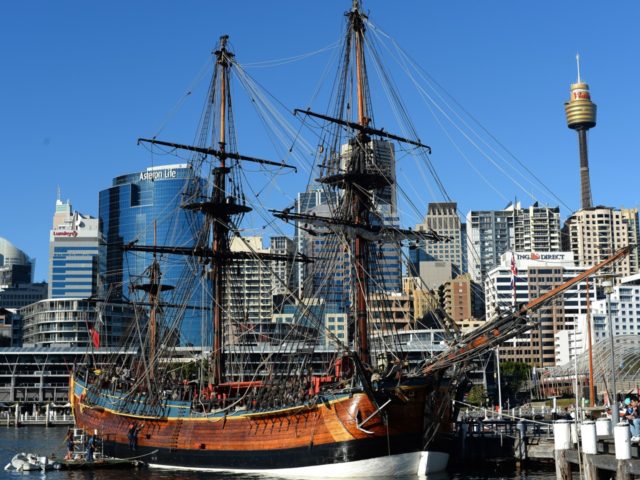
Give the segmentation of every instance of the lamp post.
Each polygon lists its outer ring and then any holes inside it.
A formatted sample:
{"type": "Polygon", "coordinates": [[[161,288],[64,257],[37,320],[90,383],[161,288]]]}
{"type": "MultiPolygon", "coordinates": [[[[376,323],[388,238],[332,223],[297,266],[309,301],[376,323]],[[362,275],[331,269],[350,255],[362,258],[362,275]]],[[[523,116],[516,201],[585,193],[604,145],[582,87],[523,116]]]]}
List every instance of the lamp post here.
{"type": "Polygon", "coordinates": [[[499,351],[499,347],[496,347],[495,354],[495,358],[497,370],[497,376],[498,398],[498,420],[502,420],[502,401],[501,378],[500,362],[499,351]]]}
{"type": "Polygon", "coordinates": [[[611,294],[613,290],[613,284],[611,280],[606,280],[602,282],[607,299],[607,318],[610,343],[611,371],[611,388],[612,394],[610,395],[612,423],[613,426],[617,425],[619,421],[619,409],[617,399],[615,365],[613,327],[613,320],[611,310],[611,294]]]}

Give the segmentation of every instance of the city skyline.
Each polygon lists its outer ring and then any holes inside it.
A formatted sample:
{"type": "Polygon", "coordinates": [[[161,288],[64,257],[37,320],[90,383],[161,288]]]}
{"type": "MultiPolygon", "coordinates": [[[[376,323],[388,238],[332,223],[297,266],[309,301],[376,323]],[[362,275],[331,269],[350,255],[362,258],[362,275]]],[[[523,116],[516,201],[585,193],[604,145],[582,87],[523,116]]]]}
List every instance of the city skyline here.
{"type": "MultiPolygon", "coordinates": [[[[46,280],[48,236],[57,188],[82,212],[98,216],[98,191],[108,188],[111,177],[141,171],[152,165],[179,163],[175,157],[155,155],[134,143],[137,137],[156,135],[188,144],[197,126],[186,120],[201,104],[202,95],[190,83],[210,60],[217,37],[228,32],[240,63],[248,64],[247,71],[290,110],[312,104],[317,111],[326,110],[323,101],[309,102],[343,28],[342,13],[350,7],[349,1],[318,5],[289,2],[206,6],[198,2],[189,4],[192,9],[161,3],[91,5],[70,1],[59,5],[36,1],[36,15],[31,5],[11,4],[0,22],[0,40],[11,47],[0,53],[7,74],[0,80],[0,97],[3,107],[0,129],[4,134],[2,160],[6,199],[0,207],[3,228],[0,234],[37,261],[34,281],[46,280]],[[308,59],[268,66],[255,64],[324,50],[308,59]]],[[[575,51],[582,55],[582,78],[590,85],[592,97],[599,110],[598,125],[588,133],[593,205],[638,208],[634,171],[631,112],[639,100],[620,83],[637,76],[640,67],[632,61],[638,34],[632,22],[640,7],[628,1],[611,8],[588,2],[578,11],[573,5],[524,6],[502,1],[489,8],[469,2],[465,7],[405,2],[403,11],[377,0],[364,2],[374,26],[390,36],[435,79],[560,199],[553,198],[544,188],[526,185],[511,169],[506,177],[479,152],[463,144],[453,147],[419,95],[403,87],[403,96],[421,139],[434,148],[431,159],[451,197],[464,213],[473,210],[499,210],[516,197],[526,206],[537,200],[550,207],[560,206],[562,219],[580,207],[578,146],[573,132],[566,128],[563,105],[576,78],[575,51]],[[484,177],[474,177],[474,166],[484,177]]],[[[259,120],[247,120],[249,108],[238,102],[239,148],[246,154],[271,158],[268,139],[258,137],[259,120]]],[[[408,190],[421,213],[411,213],[406,225],[420,223],[429,203],[445,200],[427,191],[420,182],[408,190]]],[[[296,193],[305,189],[304,180],[290,178],[282,198],[274,207],[292,205],[296,193]]],[[[395,128],[384,109],[376,122],[390,131],[395,128]]],[[[399,182],[406,179],[409,169],[399,159],[399,182]]]]}

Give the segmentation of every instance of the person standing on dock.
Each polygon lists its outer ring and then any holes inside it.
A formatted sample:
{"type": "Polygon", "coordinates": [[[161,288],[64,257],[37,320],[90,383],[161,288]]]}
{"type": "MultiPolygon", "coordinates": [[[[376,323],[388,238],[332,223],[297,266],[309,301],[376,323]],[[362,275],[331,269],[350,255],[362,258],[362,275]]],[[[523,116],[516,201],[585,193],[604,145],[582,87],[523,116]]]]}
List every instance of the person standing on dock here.
{"type": "Polygon", "coordinates": [[[128,433],[129,447],[131,451],[136,451],[137,447],[137,440],[138,432],[143,428],[144,424],[140,425],[137,425],[133,422],[131,422],[128,427],[128,433]]]}
{"type": "Polygon", "coordinates": [[[631,398],[627,397],[624,402],[626,407],[624,411],[624,418],[628,421],[630,429],[631,437],[631,442],[640,442],[640,416],[638,410],[638,399],[634,397],[631,398]]]}
{"type": "Polygon", "coordinates": [[[67,447],[67,453],[65,457],[65,460],[71,460],[73,459],[74,451],[74,438],[73,431],[72,429],[68,429],[67,433],[65,438],[67,447]]]}
{"type": "Polygon", "coordinates": [[[86,455],[85,457],[87,462],[93,462],[94,458],[95,444],[95,439],[94,435],[90,435],[87,441],[86,450],[86,455]]]}

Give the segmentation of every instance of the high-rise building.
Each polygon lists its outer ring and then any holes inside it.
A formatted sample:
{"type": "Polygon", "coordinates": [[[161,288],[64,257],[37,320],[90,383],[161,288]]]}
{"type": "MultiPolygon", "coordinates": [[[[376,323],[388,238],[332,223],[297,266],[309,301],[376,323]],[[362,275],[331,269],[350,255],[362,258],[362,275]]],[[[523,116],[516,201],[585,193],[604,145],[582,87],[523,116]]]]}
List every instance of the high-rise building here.
{"type": "MultiPolygon", "coordinates": [[[[573,253],[576,265],[583,266],[592,266],[602,261],[622,247],[629,245],[638,245],[639,239],[638,209],[616,209],[608,207],[598,206],[577,211],[566,220],[563,229],[563,235],[564,249],[573,253]]],[[[613,268],[619,278],[637,273],[640,269],[638,250],[634,249],[626,257],[616,263],[613,268]]]]}
{"type": "Polygon", "coordinates": [[[596,341],[609,336],[609,317],[611,320],[613,335],[640,335],[640,272],[636,274],[621,278],[620,283],[612,288],[608,299],[605,297],[594,302],[591,307],[591,315],[594,328],[593,340],[596,341]]]}
{"type": "Polygon", "coordinates": [[[369,300],[369,313],[371,318],[370,322],[372,330],[384,335],[416,327],[415,318],[413,308],[413,300],[411,294],[401,292],[371,293],[369,300]]]}
{"type": "MultiPolygon", "coordinates": [[[[382,172],[387,179],[388,185],[373,191],[373,199],[376,217],[371,222],[392,227],[399,227],[399,219],[397,209],[397,191],[395,171],[395,155],[394,144],[388,141],[372,139],[367,146],[367,153],[371,155],[372,169],[382,172]]],[[[396,243],[391,243],[370,244],[370,252],[369,267],[372,276],[377,281],[369,286],[370,291],[379,294],[385,294],[398,293],[402,291],[402,258],[400,246],[396,243]]]]}
{"type": "Polygon", "coordinates": [[[231,252],[245,252],[256,254],[256,258],[250,258],[239,260],[234,264],[233,269],[227,277],[227,283],[225,287],[225,304],[233,323],[257,324],[263,322],[270,322],[273,314],[273,275],[270,263],[260,259],[257,255],[270,253],[269,249],[264,247],[262,243],[262,237],[253,236],[251,237],[233,237],[230,246],[231,252]]]}
{"type": "MultiPolygon", "coordinates": [[[[395,152],[393,143],[384,140],[372,139],[366,144],[367,166],[368,170],[382,173],[387,179],[388,185],[374,190],[373,199],[376,212],[392,216],[397,216],[397,204],[395,168],[395,152]]],[[[347,143],[341,146],[341,159],[343,171],[345,169],[352,149],[351,145],[347,143]]]]}
{"type": "Polygon", "coordinates": [[[471,211],[467,216],[467,231],[468,239],[467,243],[469,271],[474,281],[479,283],[483,282],[489,270],[498,264],[502,255],[506,252],[523,248],[519,251],[561,251],[559,208],[541,207],[536,203],[527,209],[521,208],[520,203],[517,202],[500,211],[471,211]]]}
{"type": "MultiPolygon", "coordinates": [[[[129,244],[170,246],[191,247],[199,243],[198,235],[203,225],[203,217],[200,213],[180,208],[186,193],[192,194],[196,187],[203,188],[204,181],[195,178],[192,168],[185,164],[149,167],[143,171],[119,176],[113,179],[112,186],[99,193],[99,213],[101,237],[99,275],[101,286],[101,297],[110,302],[133,300],[145,302],[144,291],[129,289],[135,283],[149,281],[145,273],[153,260],[152,253],[134,252],[123,252],[123,246],[129,244]]],[[[195,262],[191,256],[170,255],[170,262],[163,262],[161,274],[162,283],[175,288],[162,293],[162,301],[168,304],[186,306],[184,310],[180,307],[164,307],[163,312],[164,318],[182,317],[178,341],[180,345],[211,345],[210,283],[206,275],[196,275],[205,267],[195,262]]]]}
{"type": "Polygon", "coordinates": [[[512,204],[503,211],[472,211],[467,214],[468,254],[468,268],[473,280],[477,282],[482,282],[491,268],[498,264],[501,255],[514,248],[513,236],[514,208],[512,204]]]}
{"type": "Polygon", "coordinates": [[[35,260],[28,257],[26,253],[16,247],[7,240],[0,237],[0,308],[15,309],[21,308],[29,304],[40,300],[46,298],[48,290],[46,283],[32,283],[35,266],[35,260]]]}
{"type": "MultiPolygon", "coordinates": [[[[367,169],[383,175],[386,179],[387,185],[373,190],[372,201],[374,207],[372,217],[368,220],[374,225],[396,227],[400,225],[397,210],[397,192],[395,172],[395,152],[393,143],[383,140],[372,139],[365,146],[367,169]]],[[[368,287],[371,292],[381,293],[400,292],[402,288],[402,264],[400,247],[395,243],[369,243],[369,270],[371,274],[370,279],[375,279],[368,287]]],[[[340,160],[344,171],[349,160],[352,150],[352,143],[342,144],[340,160]]]]}
{"type": "Polygon", "coordinates": [[[35,260],[31,259],[21,250],[16,247],[10,242],[0,236],[0,289],[14,287],[20,284],[27,284],[33,282],[33,275],[35,267],[35,260]]]}
{"type": "MultiPolygon", "coordinates": [[[[298,263],[298,284],[300,296],[305,299],[313,297],[322,298],[326,304],[335,305],[346,305],[350,299],[350,272],[351,264],[348,251],[337,235],[326,235],[328,229],[299,221],[296,225],[296,239],[298,251],[310,258],[314,259],[313,263],[298,263]]],[[[337,193],[320,188],[299,193],[296,202],[296,212],[324,217],[335,215],[337,193]]]]}
{"type": "Polygon", "coordinates": [[[53,227],[50,233],[49,264],[49,298],[89,298],[97,294],[99,223],[97,218],[75,212],[69,202],[63,203],[58,197],[53,220],[53,227]]]}
{"type": "MultiPolygon", "coordinates": [[[[294,267],[294,262],[291,260],[280,260],[272,262],[272,269],[275,276],[273,283],[273,295],[281,295],[284,297],[288,296],[295,289],[296,281],[296,277],[294,267]]],[[[276,236],[271,237],[269,250],[271,254],[281,255],[293,257],[296,249],[295,241],[285,236],[276,236]]]]}
{"type": "Polygon", "coordinates": [[[403,293],[404,293],[410,296],[412,303],[412,309],[415,321],[420,321],[428,312],[437,308],[439,303],[437,296],[435,293],[426,289],[424,284],[419,277],[409,277],[403,277],[403,293]]]}
{"type": "MultiPolygon", "coordinates": [[[[490,320],[502,311],[512,310],[514,303],[518,305],[524,304],[583,272],[587,268],[575,266],[572,252],[517,252],[502,254],[500,263],[489,272],[485,281],[486,317],[490,320]],[[515,300],[512,282],[513,277],[511,265],[514,260],[517,271],[515,282],[516,296],[515,300]]],[[[556,364],[555,336],[560,330],[574,329],[578,323],[579,315],[586,314],[587,306],[586,284],[582,282],[572,287],[543,307],[530,314],[530,318],[537,323],[537,327],[504,343],[499,350],[502,360],[521,361],[538,366],[552,366],[556,364]]],[[[589,290],[590,302],[596,301],[596,289],[592,286],[589,290]]]]}
{"type": "Polygon", "coordinates": [[[20,346],[14,343],[14,334],[15,324],[19,322],[19,316],[15,309],[8,309],[0,306],[0,347],[20,346]]]}
{"type": "Polygon", "coordinates": [[[33,347],[112,347],[117,346],[125,333],[126,327],[135,314],[130,306],[122,304],[106,304],[90,299],[65,297],[54,299],[48,298],[29,305],[19,310],[22,321],[22,345],[33,347]],[[97,345],[91,331],[95,326],[97,334],[97,345]]]}
{"type": "MultiPolygon", "coordinates": [[[[308,191],[298,193],[295,204],[295,209],[296,213],[312,214],[313,213],[318,214],[319,211],[331,213],[337,199],[337,195],[325,189],[319,187],[308,191]]],[[[300,222],[296,222],[295,239],[297,251],[303,253],[308,256],[312,256],[318,250],[320,245],[315,235],[316,227],[300,222]]],[[[313,290],[312,277],[312,265],[311,265],[300,262],[296,265],[296,285],[299,290],[299,296],[310,297],[313,290]]]]}
{"type": "Polygon", "coordinates": [[[544,251],[561,251],[562,245],[560,232],[560,214],[559,207],[539,207],[537,202],[527,208],[518,208],[514,217],[514,238],[515,250],[521,252],[544,251]]]}
{"type": "MultiPolygon", "coordinates": [[[[319,296],[329,304],[347,304],[350,299],[351,262],[348,255],[348,250],[339,236],[316,235],[320,232],[327,232],[324,228],[298,222],[296,229],[296,240],[299,252],[319,260],[310,265],[300,264],[298,268],[298,284],[304,297],[319,296]]],[[[373,225],[398,226],[395,174],[395,155],[392,143],[379,140],[371,140],[366,147],[368,169],[380,171],[388,178],[388,185],[375,190],[372,196],[374,214],[369,220],[373,225]]],[[[369,244],[368,261],[370,276],[369,290],[373,293],[392,292],[400,292],[402,288],[402,267],[400,246],[394,243],[373,243],[369,244]]],[[[296,203],[296,212],[321,216],[334,216],[339,193],[326,188],[319,187],[299,194],[296,203]]],[[[340,162],[345,166],[352,150],[349,144],[341,146],[340,162]]]]}
{"type": "Polygon", "coordinates": [[[47,298],[48,292],[48,286],[46,282],[42,282],[40,283],[34,283],[20,284],[14,287],[11,287],[0,289],[0,307],[18,309],[26,306],[30,304],[41,300],[47,298]]]}
{"type": "Polygon", "coordinates": [[[475,290],[479,288],[471,279],[468,273],[459,276],[447,282],[442,286],[441,293],[441,299],[445,311],[450,318],[459,325],[465,321],[481,317],[483,312],[478,311],[482,305],[479,296],[475,294],[475,290]]]}
{"type": "Polygon", "coordinates": [[[415,230],[420,231],[435,231],[440,235],[448,238],[449,240],[445,242],[432,242],[425,240],[418,242],[414,251],[415,259],[418,262],[433,258],[434,260],[451,262],[453,268],[456,275],[466,271],[467,267],[465,263],[464,251],[466,247],[462,242],[462,225],[457,210],[457,205],[454,201],[444,203],[429,203],[427,213],[422,224],[415,225],[415,230]]]}
{"type": "MultiPolygon", "coordinates": [[[[620,283],[611,289],[609,298],[605,297],[592,302],[589,316],[591,320],[592,340],[593,344],[609,336],[609,323],[610,319],[614,337],[620,335],[640,335],[640,272],[630,276],[621,278],[620,283]]],[[[556,350],[557,364],[561,365],[573,360],[575,355],[583,353],[588,347],[587,314],[581,314],[578,319],[575,337],[565,332],[556,335],[556,350]]]]}

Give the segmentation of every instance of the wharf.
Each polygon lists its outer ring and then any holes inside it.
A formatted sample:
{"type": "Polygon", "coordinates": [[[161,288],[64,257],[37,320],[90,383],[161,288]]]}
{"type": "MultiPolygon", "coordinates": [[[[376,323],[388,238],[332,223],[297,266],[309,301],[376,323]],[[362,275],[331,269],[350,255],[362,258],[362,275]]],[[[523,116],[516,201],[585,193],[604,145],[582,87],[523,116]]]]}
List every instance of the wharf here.
{"type": "MultiPolygon", "coordinates": [[[[553,427],[552,422],[547,420],[523,420],[519,422],[508,420],[475,419],[470,421],[457,422],[455,430],[448,440],[448,449],[451,454],[450,464],[455,468],[466,469],[469,465],[490,464],[496,466],[514,463],[523,468],[528,464],[555,462],[553,427]]],[[[619,474],[621,465],[615,456],[614,436],[597,436],[597,454],[587,456],[590,467],[598,476],[588,478],[610,478],[619,474]]],[[[625,476],[619,477],[624,479],[640,478],[640,445],[634,442],[631,446],[631,459],[624,462],[625,476]]],[[[575,447],[566,451],[565,457],[574,473],[585,467],[580,465],[580,457],[586,457],[575,447]]]]}
{"type": "MultiPolygon", "coordinates": [[[[608,436],[606,437],[599,437],[597,444],[597,454],[589,456],[590,461],[597,470],[607,472],[617,472],[618,468],[618,461],[615,456],[614,436],[608,436]]],[[[636,443],[631,445],[631,459],[626,461],[626,469],[628,474],[640,477],[640,445],[636,443]]],[[[566,452],[566,457],[568,461],[572,466],[574,470],[577,470],[580,463],[580,457],[577,448],[573,448],[566,452]]]]}
{"type": "Polygon", "coordinates": [[[552,421],[529,420],[525,419],[521,421],[489,419],[474,419],[456,423],[454,432],[450,437],[448,441],[452,464],[463,465],[467,464],[471,461],[485,463],[499,463],[521,461],[552,461],[554,445],[552,421]]]}
{"type": "Polygon", "coordinates": [[[49,412],[49,414],[35,414],[21,413],[17,415],[11,415],[4,411],[4,415],[0,415],[0,426],[12,427],[29,426],[42,426],[46,427],[53,426],[74,426],[74,417],[69,414],[61,414],[57,412],[49,412]]]}

